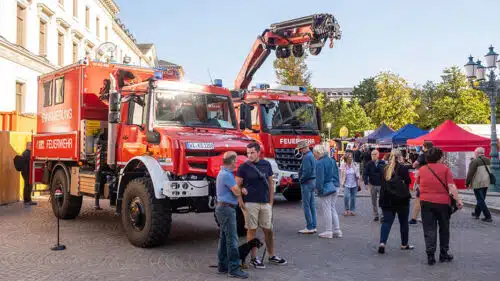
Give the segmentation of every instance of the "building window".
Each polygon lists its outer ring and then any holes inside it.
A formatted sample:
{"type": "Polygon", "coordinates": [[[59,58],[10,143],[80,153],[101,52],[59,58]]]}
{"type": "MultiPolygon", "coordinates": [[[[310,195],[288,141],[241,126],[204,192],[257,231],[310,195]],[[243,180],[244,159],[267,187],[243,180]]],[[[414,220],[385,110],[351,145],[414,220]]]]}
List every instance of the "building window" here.
{"type": "Polygon", "coordinates": [[[58,33],[58,64],[59,66],[63,66],[64,62],[64,36],[62,33],[58,33]]]}
{"type": "Polygon", "coordinates": [[[106,26],[104,30],[105,30],[105,40],[107,43],[108,39],[108,27],[106,26]]]}
{"type": "Polygon", "coordinates": [[[100,35],[100,21],[99,17],[96,17],[96,35],[99,39],[100,35]]]}
{"type": "Polygon", "coordinates": [[[72,50],[72,54],[73,62],[77,62],[78,58],[78,44],[75,42],[73,42],[72,50]]]}
{"type": "Polygon", "coordinates": [[[46,52],[47,34],[47,25],[45,22],[41,21],[40,22],[39,41],[39,55],[42,56],[46,56],[46,52]]]}
{"type": "Polygon", "coordinates": [[[76,17],[78,16],[78,0],[73,0],[73,16],[76,17]]]}
{"type": "Polygon", "coordinates": [[[90,8],[88,7],[86,7],[85,14],[85,24],[87,29],[90,29],[90,8]]]}
{"type": "Polygon", "coordinates": [[[52,104],[52,81],[48,81],[43,84],[44,92],[44,107],[51,106],[52,104]]]}
{"type": "Polygon", "coordinates": [[[60,77],[55,80],[55,105],[60,104],[64,102],[64,77],[60,77]]]}
{"type": "Polygon", "coordinates": [[[21,46],[25,47],[26,40],[25,36],[26,30],[26,9],[18,5],[17,8],[17,34],[16,43],[21,46]]]}
{"type": "Polygon", "coordinates": [[[24,104],[25,106],[25,84],[20,82],[16,82],[16,112],[21,113],[25,111],[24,104]]]}

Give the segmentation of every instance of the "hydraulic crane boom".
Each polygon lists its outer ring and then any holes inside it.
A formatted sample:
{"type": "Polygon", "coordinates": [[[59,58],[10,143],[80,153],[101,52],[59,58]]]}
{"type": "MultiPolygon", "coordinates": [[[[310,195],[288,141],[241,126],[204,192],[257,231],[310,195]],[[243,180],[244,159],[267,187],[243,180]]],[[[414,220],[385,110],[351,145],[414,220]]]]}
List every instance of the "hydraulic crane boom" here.
{"type": "Polygon", "coordinates": [[[296,57],[302,57],[304,53],[304,49],[308,48],[311,55],[318,55],[328,38],[330,39],[330,48],[332,48],[334,39],[340,40],[341,36],[340,28],[335,18],[330,14],[315,14],[313,15],[299,18],[273,24],[267,29],[257,38],[240,71],[235,81],[235,90],[242,90],[247,89],[252,80],[254,74],[262,65],[269,55],[272,50],[276,50],[276,54],[277,58],[287,58],[292,54],[296,57]]]}

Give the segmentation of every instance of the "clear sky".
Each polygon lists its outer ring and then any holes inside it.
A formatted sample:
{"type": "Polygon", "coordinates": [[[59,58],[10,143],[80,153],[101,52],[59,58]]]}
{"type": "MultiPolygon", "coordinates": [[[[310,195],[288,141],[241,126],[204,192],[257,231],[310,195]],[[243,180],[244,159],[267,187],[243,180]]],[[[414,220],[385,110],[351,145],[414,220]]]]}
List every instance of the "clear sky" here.
{"type": "MultiPolygon", "coordinates": [[[[312,74],[312,84],[316,87],[351,87],[358,84],[362,79],[374,75],[383,70],[390,70],[403,76],[412,84],[422,84],[427,80],[439,80],[443,68],[453,65],[463,66],[470,54],[483,60],[490,43],[497,47],[500,54],[500,0],[467,1],[463,0],[421,0],[417,1],[395,0],[317,0],[313,1],[293,0],[188,0],[181,1],[165,0],[116,0],[121,9],[119,16],[137,39],[139,43],[155,42],[159,58],[182,65],[186,72],[186,78],[194,82],[209,83],[208,68],[214,78],[222,78],[225,87],[232,88],[234,80],[256,37],[272,23],[316,13],[331,13],[338,19],[342,32],[342,39],[337,41],[333,49],[325,48],[318,57],[309,56],[308,64],[312,74]]],[[[254,78],[252,85],[259,82],[275,83],[275,78],[272,62],[276,56],[273,52],[254,78]]]]}

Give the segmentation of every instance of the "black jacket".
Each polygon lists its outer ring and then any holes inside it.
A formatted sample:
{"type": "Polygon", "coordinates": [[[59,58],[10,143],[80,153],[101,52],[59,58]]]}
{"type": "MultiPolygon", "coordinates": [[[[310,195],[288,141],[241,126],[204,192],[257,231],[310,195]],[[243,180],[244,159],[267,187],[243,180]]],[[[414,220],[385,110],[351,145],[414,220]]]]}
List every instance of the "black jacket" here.
{"type": "Polygon", "coordinates": [[[365,167],[364,170],[363,177],[365,185],[370,184],[374,186],[381,186],[385,163],[383,160],[378,160],[376,164],[376,162],[372,160],[372,161],[368,162],[365,167]]]}
{"type": "MultiPolygon", "coordinates": [[[[387,190],[388,188],[388,182],[383,175],[382,180],[382,185],[380,193],[379,204],[380,208],[396,208],[404,206],[409,206],[411,197],[409,190],[409,186],[411,182],[411,179],[409,174],[408,167],[401,164],[397,164],[395,168],[395,172],[392,176],[398,175],[401,180],[403,181],[404,185],[404,190],[399,190],[398,193],[403,194],[408,194],[404,198],[398,197],[393,194],[387,190]]],[[[388,167],[388,165],[385,166],[388,167]]]]}
{"type": "Polygon", "coordinates": [[[22,170],[21,173],[25,182],[28,178],[29,180],[30,163],[30,159],[31,151],[26,149],[22,154],[22,156],[24,159],[24,165],[22,170]]]}

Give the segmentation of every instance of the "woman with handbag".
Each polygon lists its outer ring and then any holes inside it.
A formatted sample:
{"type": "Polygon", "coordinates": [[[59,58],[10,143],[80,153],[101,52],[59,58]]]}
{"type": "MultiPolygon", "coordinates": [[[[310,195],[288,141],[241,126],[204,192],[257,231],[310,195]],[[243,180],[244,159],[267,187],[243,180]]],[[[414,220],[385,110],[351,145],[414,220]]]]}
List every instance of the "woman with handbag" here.
{"type": "Polygon", "coordinates": [[[416,182],[420,187],[421,211],[428,264],[431,265],[436,264],[435,255],[437,244],[437,225],[439,225],[440,254],[439,258],[440,262],[449,262],[453,260],[453,256],[448,253],[450,233],[449,226],[450,215],[458,208],[459,210],[463,205],[454,182],[452,173],[448,166],[442,163],[443,153],[441,149],[433,147],[426,152],[426,159],[428,164],[420,168],[418,177],[416,178],[416,182]]]}
{"type": "Polygon", "coordinates": [[[408,169],[402,162],[401,150],[393,149],[390,154],[389,160],[384,169],[379,201],[379,205],[382,209],[384,220],[381,226],[380,243],[378,251],[381,254],[385,253],[385,246],[393,223],[397,214],[400,226],[401,242],[401,250],[413,250],[414,246],[408,244],[409,236],[409,228],[408,221],[410,201],[411,195],[409,189],[411,181],[408,169]]]}
{"type": "Polygon", "coordinates": [[[347,215],[355,216],[356,201],[357,193],[360,189],[360,168],[359,164],[353,161],[352,153],[349,152],[344,155],[344,163],[341,164],[340,169],[340,186],[344,191],[344,201],[345,209],[344,216],[349,216],[347,215]]]}

